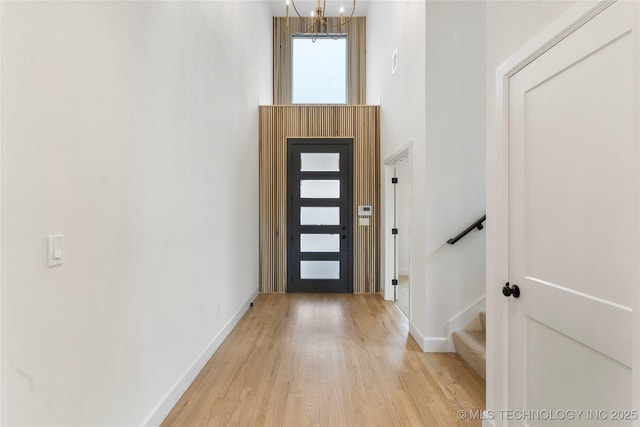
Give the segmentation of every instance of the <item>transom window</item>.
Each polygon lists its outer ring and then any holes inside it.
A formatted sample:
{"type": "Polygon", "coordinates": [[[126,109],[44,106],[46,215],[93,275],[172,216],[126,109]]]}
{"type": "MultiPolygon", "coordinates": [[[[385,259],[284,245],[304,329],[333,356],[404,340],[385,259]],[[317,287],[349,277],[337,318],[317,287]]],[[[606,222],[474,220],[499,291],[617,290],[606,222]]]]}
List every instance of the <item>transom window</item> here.
{"type": "Polygon", "coordinates": [[[292,36],[292,104],[347,104],[347,40],[346,36],[335,35],[330,37],[317,37],[314,43],[311,37],[303,36],[292,36]]]}

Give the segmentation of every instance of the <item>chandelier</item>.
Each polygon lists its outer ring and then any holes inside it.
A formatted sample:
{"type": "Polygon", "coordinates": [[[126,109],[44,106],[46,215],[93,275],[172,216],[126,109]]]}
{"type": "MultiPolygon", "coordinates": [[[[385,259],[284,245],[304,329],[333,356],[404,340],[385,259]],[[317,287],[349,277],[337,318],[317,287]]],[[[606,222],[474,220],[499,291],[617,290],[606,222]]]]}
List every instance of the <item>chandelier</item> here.
{"type": "Polygon", "coordinates": [[[299,12],[295,0],[290,0],[286,0],[286,20],[287,28],[292,35],[310,35],[314,43],[318,35],[323,36],[332,37],[332,34],[339,33],[344,33],[344,27],[351,19],[355,11],[355,6],[356,0],[353,0],[351,12],[346,20],[344,14],[344,7],[340,7],[340,13],[339,22],[335,24],[330,23],[325,15],[326,7],[326,0],[317,0],[317,5],[316,10],[311,12],[309,17],[303,17],[299,12]],[[289,3],[290,1],[296,15],[303,21],[303,27],[302,31],[293,31],[289,22],[289,3]]]}

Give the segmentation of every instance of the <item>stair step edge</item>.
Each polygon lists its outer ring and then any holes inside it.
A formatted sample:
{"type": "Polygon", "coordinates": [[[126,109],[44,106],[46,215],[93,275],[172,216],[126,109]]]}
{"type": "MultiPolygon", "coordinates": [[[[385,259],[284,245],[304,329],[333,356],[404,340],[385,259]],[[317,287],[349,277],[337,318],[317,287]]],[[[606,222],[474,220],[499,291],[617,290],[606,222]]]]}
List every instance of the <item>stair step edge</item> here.
{"type": "Polygon", "coordinates": [[[453,333],[453,340],[455,349],[458,354],[478,375],[484,379],[486,379],[486,341],[484,332],[478,332],[458,331],[453,333]]]}
{"type": "Polygon", "coordinates": [[[486,349],[486,333],[483,331],[457,331],[452,333],[453,339],[455,344],[456,339],[468,343],[473,343],[469,345],[482,347],[482,348],[486,349]]]}

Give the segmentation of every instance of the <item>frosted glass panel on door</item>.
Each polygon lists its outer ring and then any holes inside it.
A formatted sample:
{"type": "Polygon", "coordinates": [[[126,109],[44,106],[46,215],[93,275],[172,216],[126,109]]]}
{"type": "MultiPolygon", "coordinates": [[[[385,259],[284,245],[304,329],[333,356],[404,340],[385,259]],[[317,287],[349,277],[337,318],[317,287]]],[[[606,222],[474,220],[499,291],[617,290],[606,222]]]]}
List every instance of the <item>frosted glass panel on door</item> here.
{"type": "Polygon", "coordinates": [[[340,261],[300,261],[300,275],[301,279],[340,279],[340,261]]]}
{"type": "Polygon", "coordinates": [[[340,153],[301,153],[301,171],[340,171],[339,167],[340,153]]]}
{"type": "Polygon", "coordinates": [[[300,207],[300,225],[340,225],[340,207],[300,207]]]}
{"type": "Polygon", "coordinates": [[[300,252],[340,252],[340,234],[300,234],[300,252]]]}
{"type": "Polygon", "coordinates": [[[340,198],[340,180],[300,180],[300,198],[340,198]]]}

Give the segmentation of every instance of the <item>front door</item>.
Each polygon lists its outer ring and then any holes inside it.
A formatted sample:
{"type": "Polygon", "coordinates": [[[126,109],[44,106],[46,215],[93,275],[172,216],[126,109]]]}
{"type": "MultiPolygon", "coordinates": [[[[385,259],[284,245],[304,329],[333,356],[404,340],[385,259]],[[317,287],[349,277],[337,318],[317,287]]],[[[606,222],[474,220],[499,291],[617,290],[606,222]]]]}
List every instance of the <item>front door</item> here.
{"type": "Polygon", "coordinates": [[[635,80],[639,78],[636,66],[635,15],[633,2],[618,2],[609,7],[510,78],[509,85],[509,152],[510,160],[509,289],[519,288],[519,297],[506,291],[509,302],[509,408],[516,410],[547,411],[515,413],[508,425],[631,425],[634,417],[632,411],[632,297],[640,283],[638,232],[640,228],[639,207],[638,136],[634,128],[637,118],[633,115],[639,99],[635,80]],[[568,410],[585,410],[564,418],[568,410]]]}
{"type": "Polygon", "coordinates": [[[352,271],[352,220],[353,216],[352,201],[352,139],[288,139],[288,247],[287,262],[288,292],[353,292],[352,271]]]}

